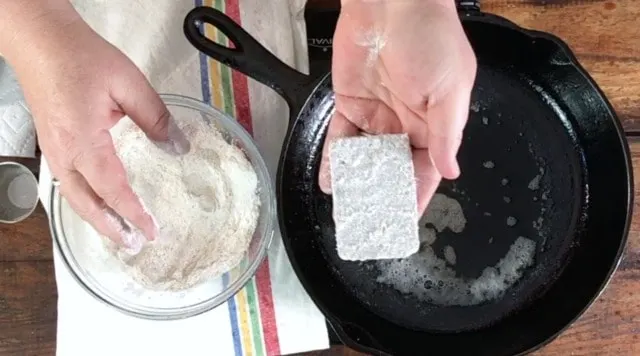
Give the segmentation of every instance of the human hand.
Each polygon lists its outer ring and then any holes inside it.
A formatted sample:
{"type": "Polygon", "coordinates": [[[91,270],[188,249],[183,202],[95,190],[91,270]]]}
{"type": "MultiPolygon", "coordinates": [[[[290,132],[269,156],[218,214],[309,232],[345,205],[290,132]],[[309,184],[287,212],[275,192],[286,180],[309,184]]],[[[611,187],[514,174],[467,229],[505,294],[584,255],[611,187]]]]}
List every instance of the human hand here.
{"type": "Polygon", "coordinates": [[[77,213],[100,233],[120,243],[136,249],[145,237],[151,241],[155,235],[155,224],[130,186],[123,166],[116,154],[109,131],[126,113],[152,140],[163,142],[168,141],[169,113],[158,95],[135,65],[122,53],[99,36],[85,23],[70,6],[62,11],[55,11],[38,18],[43,23],[52,23],[47,32],[32,36],[28,48],[14,58],[15,68],[27,102],[35,119],[39,142],[53,175],[59,180],[61,193],[77,213]],[[130,223],[136,229],[131,229],[122,219],[130,223]]]}
{"type": "Polygon", "coordinates": [[[324,192],[330,194],[329,142],[337,137],[357,135],[361,133],[378,134],[407,132],[413,148],[413,158],[418,191],[418,210],[423,212],[443,177],[450,179],[458,178],[460,171],[456,157],[468,115],[470,96],[476,73],[476,59],[458,18],[454,0],[342,0],[342,7],[333,42],[332,75],[336,106],[326,137],[319,177],[319,185],[324,192]]]}

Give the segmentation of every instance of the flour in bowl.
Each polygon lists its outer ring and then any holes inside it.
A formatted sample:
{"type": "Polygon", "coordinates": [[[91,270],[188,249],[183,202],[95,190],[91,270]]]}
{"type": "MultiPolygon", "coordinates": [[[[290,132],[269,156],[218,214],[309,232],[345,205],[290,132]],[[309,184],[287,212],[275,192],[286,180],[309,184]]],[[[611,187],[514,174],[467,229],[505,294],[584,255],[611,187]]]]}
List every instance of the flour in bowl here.
{"type": "Polygon", "coordinates": [[[248,248],[258,221],[259,214],[258,179],[254,168],[239,148],[228,143],[215,127],[188,124],[181,129],[190,142],[190,151],[183,155],[176,155],[160,148],[146,137],[138,127],[129,122],[119,133],[113,133],[116,150],[126,170],[130,184],[158,225],[157,239],[152,242],[143,242],[138,251],[133,251],[103,238],[106,249],[118,261],[125,272],[141,285],[152,290],[180,291],[190,288],[208,279],[216,277],[230,270],[241,262],[248,248]]]}

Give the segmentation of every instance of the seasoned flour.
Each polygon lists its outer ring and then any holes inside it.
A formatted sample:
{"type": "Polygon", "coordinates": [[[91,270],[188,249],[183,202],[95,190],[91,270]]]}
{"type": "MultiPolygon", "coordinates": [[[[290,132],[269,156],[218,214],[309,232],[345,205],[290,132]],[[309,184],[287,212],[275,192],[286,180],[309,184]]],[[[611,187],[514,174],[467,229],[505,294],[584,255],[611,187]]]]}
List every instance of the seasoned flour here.
{"type": "Polygon", "coordinates": [[[189,152],[183,155],[173,154],[151,142],[137,126],[129,124],[119,133],[114,135],[116,150],[126,170],[130,184],[156,222],[158,229],[156,241],[150,242],[130,241],[132,246],[122,247],[104,238],[104,246],[120,262],[126,273],[143,286],[150,289],[180,291],[191,287],[206,279],[215,277],[231,269],[241,262],[252,238],[259,216],[258,180],[255,170],[240,149],[228,143],[219,132],[212,127],[185,126],[181,127],[191,146],[189,152]]]}

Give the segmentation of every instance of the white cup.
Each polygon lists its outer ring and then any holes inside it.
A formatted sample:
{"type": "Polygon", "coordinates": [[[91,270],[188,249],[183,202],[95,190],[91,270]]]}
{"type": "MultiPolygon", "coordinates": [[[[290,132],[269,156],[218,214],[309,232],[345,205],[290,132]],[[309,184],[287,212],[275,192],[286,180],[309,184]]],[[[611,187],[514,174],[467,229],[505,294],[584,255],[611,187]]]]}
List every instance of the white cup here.
{"type": "Polygon", "coordinates": [[[38,183],[36,178],[32,172],[26,167],[16,162],[0,162],[0,223],[17,223],[27,218],[36,208],[38,201],[38,183]]]}

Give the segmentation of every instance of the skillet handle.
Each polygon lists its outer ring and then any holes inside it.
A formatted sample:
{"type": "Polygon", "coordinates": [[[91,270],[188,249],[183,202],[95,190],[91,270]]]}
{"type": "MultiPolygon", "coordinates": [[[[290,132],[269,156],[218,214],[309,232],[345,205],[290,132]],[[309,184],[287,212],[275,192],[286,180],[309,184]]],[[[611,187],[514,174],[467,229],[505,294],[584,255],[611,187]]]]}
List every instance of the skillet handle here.
{"type": "Polygon", "coordinates": [[[359,351],[377,355],[388,355],[383,346],[379,344],[373,336],[360,326],[350,322],[342,321],[337,321],[328,315],[329,323],[344,344],[349,347],[359,349],[359,351]]]}
{"type": "Polygon", "coordinates": [[[200,6],[195,8],[188,13],[184,21],[183,28],[186,38],[196,49],[218,61],[262,83],[275,90],[288,104],[292,113],[292,117],[296,116],[313,89],[311,77],[297,71],[284,63],[270,52],[233,20],[223,13],[213,8],[200,6]],[[224,46],[209,39],[203,34],[204,24],[209,24],[215,27],[233,42],[234,48],[224,46]]]}

